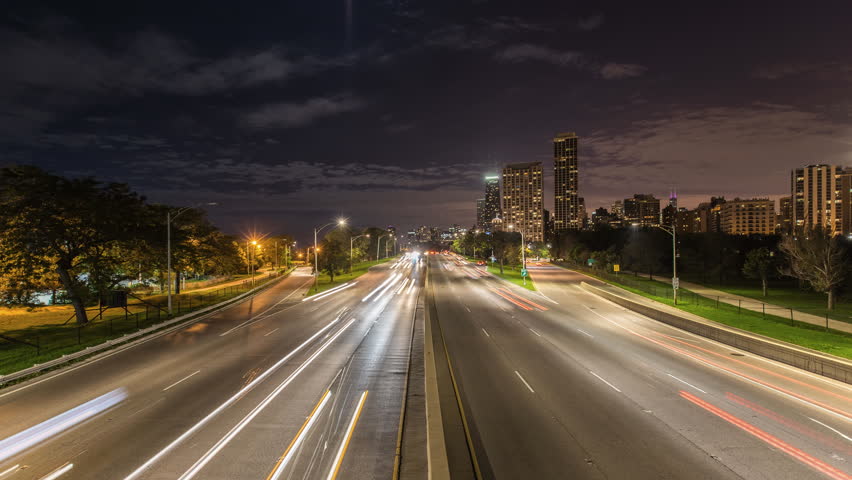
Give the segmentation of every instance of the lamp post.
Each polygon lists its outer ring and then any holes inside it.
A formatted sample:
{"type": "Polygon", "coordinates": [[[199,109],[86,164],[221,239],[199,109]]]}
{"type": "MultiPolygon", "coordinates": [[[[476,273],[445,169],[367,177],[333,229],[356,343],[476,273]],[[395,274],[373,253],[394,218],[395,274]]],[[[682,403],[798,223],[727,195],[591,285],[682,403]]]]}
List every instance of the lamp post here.
{"type": "Polygon", "coordinates": [[[659,225],[654,225],[658,228],[669,234],[672,238],[673,272],[672,280],[673,298],[673,303],[677,305],[677,294],[679,286],[679,281],[677,275],[677,260],[676,237],[676,219],[673,219],[672,227],[666,227],[659,225]]]}
{"type": "MultiPolygon", "coordinates": [[[[526,247],[524,237],[524,233],[522,230],[518,230],[521,236],[522,242],[521,248],[522,246],[521,252],[522,250],[522,270],[526,269],[525,268],[525,251],[526,247]]],[[[523,284],[526,285],[526,278],[527,277],[522,274],[523,284]]],[[[513,229],[513,225],[509,225],[508,228],[513,229]]]]}
{"type": "Polygon", "coordinates": [[[314,272],[315,278],[314,285],[315,291],[318,287],[318,274],[319,276],[318,264],[317,243],[318,233],[327,227],[334,225],[340,226],[344,226],[346,223],[346,219],[340,218],[335,222],[331,222],[324,225],[320,227],[314,229],[314,272]]]}
{"type": "Polygon", "coordinates": [[[389,236],[389,234],[385,234],[387,235],[380,235],[382,236],[378,237],[377,244],[377,249],[376,260],[378,263],[379,257],[379,250],[381,239],[389,236]]]}
{"type": "Polygon", "coordinates": [[[358,238],[365,237],[369,238],[371,236],[368,234],[363,234],[358,236],[352,237],[350,237],[350,267],[349,272],[351,273],[352,272],[353,264],[353,248],[354,240],[357,240],[358,238]]]}
{"type": "Polygon", "coordinates": [[[167,305],[168,313],[171,317],[172,311],[172,297],[171,268],[172,259],[171,250],[171,222],[187,210],[204,205],[209,206],[215,206],[219,204],[212,202],[203,202],[192,206],[189,206],[178,209],[172,216],[172,209],[167,210],[167,216],[166,220],[167,230],[167,287],[168,291],[167,296],[167,305]]]}
{"type": "Polygon", "coordinates": [[[253,249],[249,247],[249,244],[256,249],[257,241],[253,240],[249,241],[247,239],[247,259],[249,262],[249,272],[251,283],[253,289],[255,282],[254,274],[255,270],[254,265],[252,259],[256,257],[256,251],[254,256],[252,253],[253,249]]]}

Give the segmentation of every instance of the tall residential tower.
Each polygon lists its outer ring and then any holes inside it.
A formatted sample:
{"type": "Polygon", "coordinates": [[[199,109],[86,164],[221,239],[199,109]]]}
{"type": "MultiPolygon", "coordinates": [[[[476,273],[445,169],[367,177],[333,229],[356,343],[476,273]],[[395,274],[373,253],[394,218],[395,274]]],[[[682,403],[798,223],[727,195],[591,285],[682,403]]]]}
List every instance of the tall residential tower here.
{"type": "Polygon", "coordinates": [[[483,208],[483,213],[485,217],[485,222],[482,226],[489,230],[493,230],[493,219],[500,217],[500,197],[499,176],[495,175],[485,176],[485,194],[483,208]]]}
{"type": "Polygon", "coordinates": [[[523,232],[527,242],[540,242],[544,240],[542,168],[541,162],[534,162],[506,165],[503,169],[503,229],[509,231],[523,232]]]}
{"type": "Polygon", "coordinates": [[[554,201],[555,206],[553,218],[554,231],[582,228],[582,223],[578,193],[578,137],[574,132],[558,134],[553,140],[554,152],[554,184],[555,188],[554,201]]]}

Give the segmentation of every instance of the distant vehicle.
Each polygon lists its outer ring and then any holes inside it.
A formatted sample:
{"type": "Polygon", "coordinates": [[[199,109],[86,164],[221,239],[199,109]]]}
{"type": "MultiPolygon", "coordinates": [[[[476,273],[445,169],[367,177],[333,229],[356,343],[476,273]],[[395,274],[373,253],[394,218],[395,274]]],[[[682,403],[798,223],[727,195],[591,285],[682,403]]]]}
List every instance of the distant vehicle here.
{"type": "Polygon", "coordinates": [[[535,265],[538,266],[542,266],[542,263],[540,262],[536,262],[535,265]]]}
{"type": "Polygon", "coordinates": [[[475,265],[482,266],[486,265],[486,261],[485,263],[483,260],[479,260],[475,263],[477,264],[475,265]]]}

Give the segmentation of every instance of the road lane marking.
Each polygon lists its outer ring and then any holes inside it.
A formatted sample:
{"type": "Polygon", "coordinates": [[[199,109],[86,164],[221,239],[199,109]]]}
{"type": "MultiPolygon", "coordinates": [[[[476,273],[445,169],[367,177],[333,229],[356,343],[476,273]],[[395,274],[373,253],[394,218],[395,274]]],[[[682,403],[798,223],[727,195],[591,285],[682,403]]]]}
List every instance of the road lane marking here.
{"type": "Polygon", "coordinates": [[[667,375],[676,380],[692,388],[705,394],[707,394],[707,392],[675,376],[667,373],[667,375]]]}
{"type": "Polygon", "coordinates": [[[41,478],[41,480],[54,480],[64,474],[73,469],[74,464],[69,463],[47,475],[41,478]]]}
{"type": "Polygon", "coordinates": [[[616,391],[622,394],[621,390],[594,372],[590,370],[590,373],[596,377],[604,383],[616,391]]]}
{"type": "Polygon", "coordinates": [[[808,417],[809,419],[818,424],[828,429],[850,442],[852,442],[852,437],[848,436],[847,435],[828,425],[820,421],[810,417],[808,417]]]}
{"type": "Polygon", "coordinates": [[[416,283],[416,279],[412,279],[411,285],[410,286],[406,292],[406,294],[411,293],[415,288],[416,283]]]}
{"type": "Polygon", "coordinates": [[[331,394],[329,389],[322,397],[296,435],[278,461],[270,474],[266,480],[275,480],[279,479],[285,467],[294,454],[300,444],[304,439],[313,424],[318,417],[330,398],[331,394]]]}
{"type": "Polygon", "coordinates": [[[486,336],[490,337],[490,334],[484,329],[486,328],[482,328],[482,330],[485,334],[486,336]]]}
{"type": "MultiPolygon", "coordinates": [[[[641,334],[607,318],[587,306],[592,312],[620,328],[632,334],[669,350],[694,359],[699,362],[730,374],[744,380],[821,410],[847,421],[852,420],[852,414],[843,410],[809,398],[765,381],[738,371],[700,356],[641,334]]],[[[736,361],[745,365],[784,378],[789,378],[743,362],[736,361]]],[[[824,390],[794,379],[788,379],[793,381],[818,390],[824,390]]],[[[839,396],[832,392],[826,391],[835,396],[839,396]]],[[[696,348],[702,348],[691,345],[696,348]]]]}
{"type": "Polygon", "coordinates": [[[586,335],[591,338],[594,338],[593,335],[590,334],[579,328],[577,328],[575,327],[577,331],[581,332],[582,334],[586,335]]]}
{"type": "MultiPolygon", "coordinates": [[[[321,336],[339,321],[343,313],[317,332],[245,386],[198,422],[128,475],[124,480],[132,480],[138,477],[155,463],[181,443],[194,434],[212,419],[224,410],[241,398],[249,391],[284,364],[305,347],[321,336]]],[[[334,338],[351,325],[353,319],[336,334],[334,338]]]]}
{"type": "Polygon", "coordinates": [[[808,466],[836,480],[851,480],[851,476],[836,468],[814,457],[745,421],[685,391],[680,391],[680,396],[698,406],[770,445],[808,466]]]}
{"type": "Polygon", "coordinates": [[[276,328],[272,330],[265,334],[264,333],[264,337],[268,336],[278,330],[280,329],[278,328],[276,328]]]}
{"type": "Polygon", "coordinates": [[[349,424],[346,435],[337,453],[327,480],[334,480],[338,473],[356,425],[367,397],[368,391],[364,391],[362,394],[357,407],[349,424]]]}
{"type": "Polygon", "coordinates": [[[526,387],[532,393],[536,393],[533,389],[529,384],[517,370],[513,371],[523,383],[526,387]]]}
{"type": "Polygon", "coordinates": [[[199,373],[201,371],[199,370],[198,370],[181,379],[174,383],[164,388],[162,391],[166,391],[186,380],[199,373]]]}
{"type": "Polygon", "coordinates": [[[229,443],[258,415],[270,404],[275,400],[279,394],[321,354],[344,332],[356,321],[354,318],[348,322],[281,383],[259,404],[209,450],[188,470],[178,480],[189,480],[195,477],[204,467],[210,461],[229,443]]]}
{"type": "Polygon", "coordinates": [[[123,388],[119,388],[91,400],[0,441],[0,463],[5,461],[33,446],[49,439],[117,405],[127,398],[127,394],[123,388]]]}
{"type": "Polygon", "coordinates": [[[466,312],[472,313],[471,309],[467,306],[465,306],[465,309],[468,311],[466,312]]]}
{"type": "Polygon", "coordinates": [[[540,333],[533,329],[528,327],[530,331],[531,331],[536,335],[540,337],[543,336],[540,333]]]}
{"type": "Polygon", "coordinates": [[[394,294],[399,295],[406,287],[410,279],[411,278],[406,278],[401,285],[394,293],[394,294]]]}
{"type": "Polygon", "coordinates": [[[0,472],[0,477],[2,477],[14,471],[20,467],[19,463],[15,465],[2,472],[0,472]]]}

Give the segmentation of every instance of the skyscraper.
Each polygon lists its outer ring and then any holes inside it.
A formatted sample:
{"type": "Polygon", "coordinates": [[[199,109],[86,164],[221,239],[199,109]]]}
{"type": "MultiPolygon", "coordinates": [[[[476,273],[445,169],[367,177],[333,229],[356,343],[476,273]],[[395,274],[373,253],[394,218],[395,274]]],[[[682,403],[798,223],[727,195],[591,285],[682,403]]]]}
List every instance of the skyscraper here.
{"type": "Polygon", "coordinates": [[[639,226],[654,226],[660,224],[660,204],[659,199],[655,198],[652,194],[634,194],[633,198],[624,199],[624,214],[625,222],[639,226]]]}
{"type": "Polygon", "coordinates": [[[574,132],[558,134],[553,140],[554,150],[554,185],[555,189],[554,198],[555,207],[553,221],[555,231],[581,228],[580,209],[578,197],[578,162],[577,158],[578,138],[574,132]]]}
{"type": "Polygon", "coordinates": [[[485,219],[486,223],[482,226],[490,231],[492,228],[492,221],[496,218],[500,216],[500,199],[499,176],[495,175],[485,176],[485,186],[484,209],[485,219]]]}
{"type": "Polygon", "coordinates": [[[725,233],[736,235],[749,235],[756,234],[769,235],[775,232],[775,202],[767,198],[755,199],[744,199],[737,198],[721,205],[720,216],[720,230],[725,233]]]}
{"type": "Polygon", "coordinates": [[[843,232],[842,220],[843,194],[842,178],[845,173],[843,167],[831,165],[810,165],[805,167],[794,169],[791,174],[791,194],[793,219],[792,226],[797,227],[812,228],[816,226],[821,226],[833,234],[839,234],[843,232]]]}
{"type": "Polygon", "coordinates": [[[476,200],[476,225],[480,228],[487,229],[490,221],[487,218],[485,206],[485,198],[481,198],[476,200]]]}
{"type": "Polygon", "coordinates": [[[507,165],[503,169],[503,197],[502,202],[503,228],[507,231],[523,231],[526,241],[530,242],[537,241],[544,241],[542,167],[541,161],[507,165]]]}

